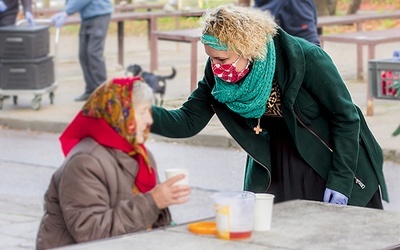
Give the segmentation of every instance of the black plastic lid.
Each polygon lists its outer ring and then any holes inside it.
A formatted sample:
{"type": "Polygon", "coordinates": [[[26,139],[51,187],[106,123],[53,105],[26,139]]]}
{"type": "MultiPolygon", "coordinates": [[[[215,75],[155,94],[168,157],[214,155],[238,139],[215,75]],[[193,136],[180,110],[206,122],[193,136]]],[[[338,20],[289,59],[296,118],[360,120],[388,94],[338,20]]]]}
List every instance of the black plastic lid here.
{"type": "Polygon", "coordinates": [[[11,26],[6,26],[0,27],[0,33],[4,33],[19,32],[17,33],[26,32],[35,32],[47,29],[51,26],[47,25],[37,25],[33,26],[23,25],[16,26],[18,25],[9,25],[11,26]]]}

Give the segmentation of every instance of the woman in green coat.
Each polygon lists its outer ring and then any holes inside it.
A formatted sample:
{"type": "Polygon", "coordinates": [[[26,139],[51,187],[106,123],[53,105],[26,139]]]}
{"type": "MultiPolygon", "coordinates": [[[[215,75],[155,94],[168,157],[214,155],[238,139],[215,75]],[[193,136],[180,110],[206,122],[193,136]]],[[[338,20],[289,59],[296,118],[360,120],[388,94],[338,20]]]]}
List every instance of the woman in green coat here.
{"type": "Polygon", "coordinates": [[[153,107],[153,119],[152,132],[166,137],[183,138],[194,136],[204,128],[215,113],[222,124],[248,155],[245,174],[244,189],[255,192],[267,192],[275,195],[275,203],[295,199],[323,201],[335,204],[363,206],[382,209],[382,199],[389,201],[382,169],[383,163],[382,150],[368,128],[361,112],[353,102],[344,82],[331,59],[324,50],[302,39],[291,36],[278,27],[266,13],[255,9],[235,6],[223,6],[207,11],[202,19],[203,23],[202,42],[209,58],[206,64],[204,76],[186,102],[178,110],[168,110],[158,107],[153,107]]]}

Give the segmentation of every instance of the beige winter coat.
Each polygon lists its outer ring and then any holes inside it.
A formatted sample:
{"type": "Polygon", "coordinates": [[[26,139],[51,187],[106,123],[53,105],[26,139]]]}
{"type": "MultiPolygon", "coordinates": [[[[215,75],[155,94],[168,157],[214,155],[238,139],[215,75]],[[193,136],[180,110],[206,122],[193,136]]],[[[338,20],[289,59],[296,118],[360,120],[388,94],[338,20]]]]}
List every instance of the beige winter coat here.
{"type": "MultiPolygon", "coordinates": [[[[149,193],[134,195],[132,189],[138,168],[138,164],[132,157],[121,151],[101,146],[91,138],[86,138],[79,143],[69,154],[64,163],[54,174],[45,196],[45,212],[40,225],[37,238],[37,249],[45,249],[130,233],[151,228],[167,225],[171,222],[171,217],[168,209],[159,210],[152,197],[149,193]]],[[[155,160],[149,151],[150,164],[155,168],[155,160]]]]}

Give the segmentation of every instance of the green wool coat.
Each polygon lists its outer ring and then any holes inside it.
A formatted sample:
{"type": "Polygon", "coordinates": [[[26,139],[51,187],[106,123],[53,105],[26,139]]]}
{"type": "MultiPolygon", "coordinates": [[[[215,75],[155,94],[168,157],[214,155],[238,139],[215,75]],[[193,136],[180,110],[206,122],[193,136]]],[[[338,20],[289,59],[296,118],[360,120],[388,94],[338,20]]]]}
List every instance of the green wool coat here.
{"type": "MultiPolygon", "coordinates": [[[[280,87],[282,101],[281,105],[283,116],[301,156],[327,183],[326,187],[333,189],[349,197],[349,205],[365,206],[380,187],[383,200],[389,201],[382,169],[383,163],[383,156],[381,148],[368,128],[360,110],[353,102],[344,82],[331,59],[324,50],[302,39],[291,36],[280,29],[274,39],[276,54],[276,67],[275,76],[280,87]]],[[[153,107],[153,117],[154,121],[150,132],[173,138],[184,138],[194,136],[204,128],[215,113],[225,128],[238,143],[248,154],[246,166],[244,185],[245,190],[256,192],[267,192],[270,185],[271,170],[270,145],[266,136],[257,135],[249,125],[246,119],[228,109],[226,105],[219,102],[210,94],[215,82],[211,67],[210,60],[206,63],[204,78],[198,82],[198,86],[181,108],[169,111],[159,107],[153,107]]]]}

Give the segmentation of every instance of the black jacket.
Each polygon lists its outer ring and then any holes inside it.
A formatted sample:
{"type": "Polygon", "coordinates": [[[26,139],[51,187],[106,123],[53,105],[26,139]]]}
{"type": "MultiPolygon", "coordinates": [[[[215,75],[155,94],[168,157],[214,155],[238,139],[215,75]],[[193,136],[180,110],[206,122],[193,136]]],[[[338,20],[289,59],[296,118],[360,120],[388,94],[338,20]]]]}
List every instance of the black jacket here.
{"type": "Polygon", "coordinates": [[[23,7],[23,12],[24,14],[28,11],[32,13],[32,0],[3,0],[3,1],[7,7],[7,11],[0,13],[0,27],[3,26],[15,25],[17,15],[19,10],[19,3],[20,1],[23,7]]]}
{"type": "Polygon", "coordinates": [[[317,27],[317,15],[316,8],[315,4],[313,0],[255,0],[255,7],[259,8],[263,10],[268,10],[275,18],[275,20],[283,30],[292,35],[303,38],[314,44],[318,45],[320,44],[318,36],[317,27]]]}
{"type": "Polygon", "coordinates": [[[20,1],[23,7],[24,13],[27,11],[32,12],[32,0],[3,0],[3,1],[6,5],[8,7],[6,11],[6,12],[10,13],[14,13],[17,14],[19,10],[19,3],[20,1]]]}

